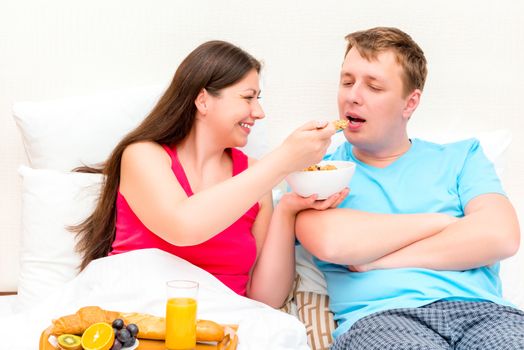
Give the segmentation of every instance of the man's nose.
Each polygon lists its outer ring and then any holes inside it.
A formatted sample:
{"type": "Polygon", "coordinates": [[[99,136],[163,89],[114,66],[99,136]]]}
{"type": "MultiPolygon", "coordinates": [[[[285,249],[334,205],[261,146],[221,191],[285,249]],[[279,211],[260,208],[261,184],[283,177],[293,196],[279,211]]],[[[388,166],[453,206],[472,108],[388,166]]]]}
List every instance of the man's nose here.
{"type": "Polygon", "coordinates": [[[348,89],[347,98],[349,103],[360,105],[362,104],[362,87],[361,83],[356,82],[348,89]]]}

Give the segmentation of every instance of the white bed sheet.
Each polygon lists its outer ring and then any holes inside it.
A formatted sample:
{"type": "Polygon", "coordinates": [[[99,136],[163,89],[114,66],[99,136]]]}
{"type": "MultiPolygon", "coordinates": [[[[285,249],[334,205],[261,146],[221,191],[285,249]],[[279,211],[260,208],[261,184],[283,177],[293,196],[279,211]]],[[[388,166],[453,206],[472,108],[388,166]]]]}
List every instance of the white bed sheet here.
{"type": "MultiPolygon", "coordinates": [[[[41,332],[50,324],[52,319],[64,315],[73,313],[82,306],[97,305],[106,309],[127,312],[143,312],[161,316],[165,309],[165,281],[172,279],[191,279],[200,282],[198,301],[198,318],[213,320],[222,323],[238,324],[239,350],[264,349],[309,349],[304,326],[295,317],[271,308],[266,305],[236,294],[207,272],[177,257],[156,249],[146,249],[96,260],[74,279],[30,311],[0,316],[0,338],[5,349],[36,349],[41,332]]],[[[2,307],[8,307],[17,298],[8,298],[2,307]]]]}
{"type": "Polygon", "coordinates": [[[0,296],[0,317],[5,317],[9,316],[13,314],[13,306],[16,301],[17,295],[7,295],[5,296],[0,296]]]}

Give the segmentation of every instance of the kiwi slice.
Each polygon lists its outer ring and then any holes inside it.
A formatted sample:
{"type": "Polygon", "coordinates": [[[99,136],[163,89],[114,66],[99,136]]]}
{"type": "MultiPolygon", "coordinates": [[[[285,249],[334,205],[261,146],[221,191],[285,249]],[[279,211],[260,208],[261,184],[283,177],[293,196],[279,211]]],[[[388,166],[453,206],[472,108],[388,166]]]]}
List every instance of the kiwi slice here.
{"type": "Polygon", "coordinates": [[[81,343],[81,339],[79,336],[70,334],[63,334],[58,337],[58,342],[60,347],[65,350],[81,350],[82,348],[81,343]]]}

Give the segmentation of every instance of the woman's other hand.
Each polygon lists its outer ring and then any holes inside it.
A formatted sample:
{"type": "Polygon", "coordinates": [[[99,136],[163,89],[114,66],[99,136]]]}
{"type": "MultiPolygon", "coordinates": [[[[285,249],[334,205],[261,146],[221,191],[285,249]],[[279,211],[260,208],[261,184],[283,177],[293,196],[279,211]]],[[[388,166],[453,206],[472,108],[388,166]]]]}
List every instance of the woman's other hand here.
{"type": "Polygon", "coordinates": [[[336,208],[348,195],[350,190],[346,187],[341,191],[334,194],[324,200],[317,200],[317,195],[315,194],[308,197],[303,197],[296,194],[297,193],[290,192],[283,195],[279,203],[279,207],[287,212],[292,215],[296,215],[300,211],[308,209],[321,210],[325,210],[331,208],[336,208]]]}

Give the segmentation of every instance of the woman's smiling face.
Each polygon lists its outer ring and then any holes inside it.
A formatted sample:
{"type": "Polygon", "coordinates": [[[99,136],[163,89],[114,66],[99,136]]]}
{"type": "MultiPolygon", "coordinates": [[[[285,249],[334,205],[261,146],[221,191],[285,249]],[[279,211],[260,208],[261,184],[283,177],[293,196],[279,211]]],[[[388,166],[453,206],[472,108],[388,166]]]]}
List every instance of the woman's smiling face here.
{"type": "Polygon", "coordinates": [[[259,81],[259,74],[253,69],[242,79],[236,83],[220,91],[218,96],[209,96],[207,101],[208,105],[208,112],[207,121],[216,133],[228,143],[230,147],[240,147],[245,146],[250,130],[258,119],[264,118],[264,113],[258,99],[260,94],[259,81]]]}

